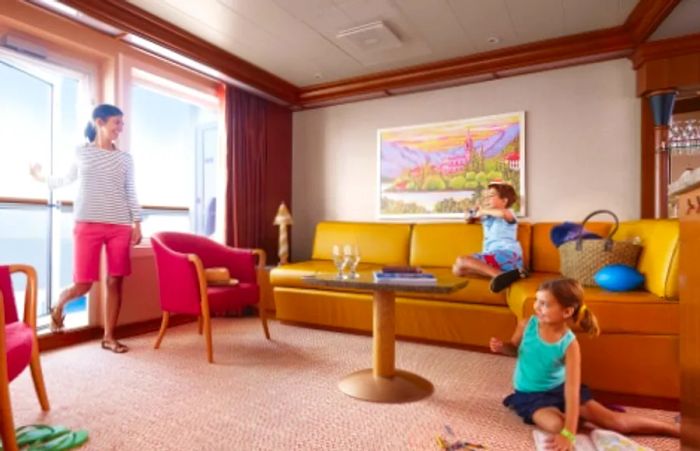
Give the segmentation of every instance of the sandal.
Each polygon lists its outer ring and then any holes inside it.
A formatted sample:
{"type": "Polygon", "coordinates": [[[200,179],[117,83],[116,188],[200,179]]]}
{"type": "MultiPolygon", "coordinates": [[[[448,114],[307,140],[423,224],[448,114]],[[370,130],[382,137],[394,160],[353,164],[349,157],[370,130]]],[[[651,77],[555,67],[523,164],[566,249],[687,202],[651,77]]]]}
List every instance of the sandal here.
{"type": "Polygon", "coordinates": [[[51,331],[55,333],[58,332],[62,332],[64,328],[64,324],[65,316],[61,311],[60,315],[57,308],[52,308],[50,315],[51,320],[50,323],[50,327],[51,331]]]}
{"type": "Polygon", "coordinates": [[[115,340],[111,341],[106,340],[102,340],[101,345],[102,349],[108,350],[118,354],[127,352],[129,349],[127,346],[115,340]]]}
{"type": "Polygon", "coordinates": [[[29,447],[28,451],[60,451],[69,450],[80,446],[86,442],[88,438],[88,433],[84,430],[80,430],[78,431],[69,431],[49,440],[37,443],[29,447]]]}
{"type": "Polygon", "coordinates": [[[34,424],[30,425],[22,426],[15,430],[16,438],[18,447],[22,447],[36,443],[45,440],[49,440],[69,432],[67,428],[63,426],[52,426],[40,424],[34,424]]]}

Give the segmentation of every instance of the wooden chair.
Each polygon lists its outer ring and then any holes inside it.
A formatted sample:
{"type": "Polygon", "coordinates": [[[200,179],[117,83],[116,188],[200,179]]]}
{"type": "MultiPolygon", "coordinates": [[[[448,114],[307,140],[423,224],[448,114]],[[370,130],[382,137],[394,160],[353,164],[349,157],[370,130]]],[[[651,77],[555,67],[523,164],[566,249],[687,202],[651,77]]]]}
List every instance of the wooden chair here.
{"type": "Polygon", "coordinates": [[[13,380],[28,366],[30,367],[36,393],[42,410],[46,412],[50,409],[39,358],[39,350],[36,332],[37,280],[36,271],[31,266],[23,265],[12,265],[8,266],[0,266],[0,326],[0,393],[0,437],[2,441],[4,450],[18,450],[13,421],[9,389],[9,383],[13,380]],[[19,321],[12,286],[11,273],[22,272],[27,278],[23,321],[19,321]]]}
{"type": "Polygon", "coordinates": [[[160,332],[153,348],[158,349],[168,326],[169,317],[171,313],[194,315],[199,317],[199,333],[204,332],[208,362],[213,363],[213,355],[210,317],[212,313],[224,313],[239,310],[246,306],[257,306],[266,339],[270,339],[265,306],[260,305],[261,295],[256,276],[258,269],[264,268],[266,255],[263,250],[239,249],[228,247],[202,236],[192,234],[175,232],[159,232],[150,239],[154,251],[158,275],[161,307],[163,314],[160,332]],[[207,285],[205,270],[210,268],[225,268],[236,283],[219,285],[207,285]]]}

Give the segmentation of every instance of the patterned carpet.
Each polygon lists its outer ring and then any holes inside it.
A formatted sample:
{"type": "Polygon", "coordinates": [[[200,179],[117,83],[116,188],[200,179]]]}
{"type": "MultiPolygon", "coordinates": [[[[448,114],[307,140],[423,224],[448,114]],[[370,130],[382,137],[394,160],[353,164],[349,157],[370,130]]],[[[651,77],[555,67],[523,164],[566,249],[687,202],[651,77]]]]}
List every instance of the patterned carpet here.
{"type": "MultiPolygon", "coordinates": [[[[160,350],[153,350],[154,333],[126,340],[132,351],[122,355],[105,352],[96,341],[42,355],[42,362],[52,409],[45,417],[39,409],[28,370],[10,385],[16,425],[41,422],[89,430],[91,440],[82,449],[107,450],[437,450],[436,436],[444,433],[447,424],[458,438],[485,445],[491,450],[533,450],[532,430],[499,403],[509,390],[514,360],[506,357],[415,343],[397,342],[397,367],[420,374],[435,384],[433,396],[415,403],[395,405],[368,403],[345,396],[337,388],[337,381],[346,374],[371,365],[371,338],[271,323],[272,341],[265,341],[260,322],[256,318],[214,319],[214,366],[206,363],[203,340],[196,332],[196,323],[169,329],[160,350]]],[[[678,440],[640,437],[639,442],[658,450],[679,449],[678,440]]],[[[674,413],[646,410],[646,414],[672,420],[674,413]]]]}

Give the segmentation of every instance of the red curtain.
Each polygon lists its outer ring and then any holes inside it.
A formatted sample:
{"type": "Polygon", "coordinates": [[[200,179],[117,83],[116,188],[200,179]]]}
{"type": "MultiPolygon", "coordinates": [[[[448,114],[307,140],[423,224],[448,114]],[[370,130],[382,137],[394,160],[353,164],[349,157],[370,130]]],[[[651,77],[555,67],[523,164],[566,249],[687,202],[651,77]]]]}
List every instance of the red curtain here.
{"type": "Polygon", "coordinates": [[[277,229],[272,223],[279,204],[284,201],[291,208],[291,162],[292,140],[292,113],[288,109],[229,85],[226,94],[227,159],[228,173],[226,195],[226,241],[229,246],[264,249],[268,255],[268,262],[275,262],[277,251],[277,229]]]}

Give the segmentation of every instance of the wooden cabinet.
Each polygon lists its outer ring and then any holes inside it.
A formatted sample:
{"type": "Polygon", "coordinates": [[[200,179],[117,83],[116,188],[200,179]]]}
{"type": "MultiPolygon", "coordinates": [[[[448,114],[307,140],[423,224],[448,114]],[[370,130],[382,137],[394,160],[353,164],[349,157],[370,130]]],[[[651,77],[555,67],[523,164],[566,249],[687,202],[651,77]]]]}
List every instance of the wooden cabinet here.
{"type": "Polygon", "coordinates": [[[680,248],[679,269],[681,322],[680,340],[681,378],[682,450],[700,450],[700,185],[679,195],[678,212],[680,223],[680,248]]]}

